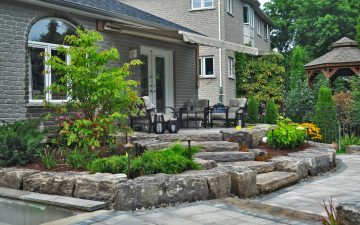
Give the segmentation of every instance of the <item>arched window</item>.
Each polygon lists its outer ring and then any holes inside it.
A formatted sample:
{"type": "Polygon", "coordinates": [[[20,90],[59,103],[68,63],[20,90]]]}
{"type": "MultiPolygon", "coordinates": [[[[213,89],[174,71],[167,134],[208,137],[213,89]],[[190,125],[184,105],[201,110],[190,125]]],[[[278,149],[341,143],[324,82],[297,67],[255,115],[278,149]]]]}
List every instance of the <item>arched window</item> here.
{"type": "Polygon", "coordinates": [[[76,30],[73,25],[63,20],[55,18],[47,18],[45,19],[41,19],[32,26],[28,37],[29,55],[30,65],[29,63],[30,81],[30,95],[29,97],[31,101],[41,101],[45,99],[49,101],[63,101],[68,99],[67,93],[61,92],[47,92],[46,89],[52,84],[58,82],[60,75],[53,71],[50,66],[45,65],[48,56],[56,55],[65,61],[69,62],[68,56],[61,54],[55,49],[60,46],[66,46],[64,39],[66,35],[72,35],[76,33],[76,30]]]}

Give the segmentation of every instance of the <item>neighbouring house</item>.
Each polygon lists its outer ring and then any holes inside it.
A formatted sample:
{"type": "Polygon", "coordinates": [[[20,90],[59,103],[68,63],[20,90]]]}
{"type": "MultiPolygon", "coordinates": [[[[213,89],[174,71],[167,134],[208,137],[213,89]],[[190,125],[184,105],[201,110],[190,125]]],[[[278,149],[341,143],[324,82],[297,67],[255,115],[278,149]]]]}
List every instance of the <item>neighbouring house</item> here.
{"type": "Polygon", "coordinates": [[[65,0],[61,1],[45,0],[33,0],[29,1],[1,0],[0,6],[0,120],[11,121],[19,119],[38,117],[48,110],[44,108],[43,99],[53,103],[61,103],[67,99],[66,93],[46,93],[46,89],[52,82],[56,82],[57,76],[44,64],[45,58],[41,53],[57,54],[56,47],[62,44],[65,35],[74,33],[77,26],[100,31],[104,37],[103,48],[117,47],[121,55],[121,63],[126,62],[134,58],[140,58],[144,63],[141,67],[135,68],[133,79],[140,81],[139,95],[149,95],[154,103],[158,106],[182,106],[184,101],[190,98],[197,99],[196,74],[197,54],[198,44],[186,43],[178,32],[183,31],[191,33],[193,31],[181,26],[114,0],[65,0]]]}
{"type": "MultiPolygon", "coordinates": [[[[270,30],[273,24],[270,18],[261,10],[259,1],[255,0],[155,0],[118,0],[135,7],[186,27],[212,38],[222,41],[243,45],[249,45],[258,49],[258,54],[268,54],[270,51],[270,30]]],[[[201,46],[199,54],[199,88],[198,92],[199,98],[209,99],[211,104],[215,104],[219,102],[228,103],[230,98],[235,97],[236,93],[235,62],[235,51],[224,47],[216,48],[208,46],[201,46]]]]}

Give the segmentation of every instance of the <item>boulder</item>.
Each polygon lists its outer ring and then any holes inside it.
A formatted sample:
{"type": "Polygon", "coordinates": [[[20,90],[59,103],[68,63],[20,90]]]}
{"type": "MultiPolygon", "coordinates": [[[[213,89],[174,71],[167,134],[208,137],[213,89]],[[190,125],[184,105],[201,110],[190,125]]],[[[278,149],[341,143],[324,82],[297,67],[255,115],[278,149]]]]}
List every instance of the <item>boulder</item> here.
{"type": "Polygon", "coordinates": [[[355,201],[351,202],[347,202],[339,203],[338,206],[336,206],[337,215],[340,221],[340,224],[345,225],[351,225],[360,224],[360,201],[355,201]]]}
{"type": "Polygon", "coordinates": [[[271,172],[275,170],[275,164],[272,162],[253,161],[241,161],[237,162],[234,162],[218,163],[218,166],[226,166],[243,167],[248,168],[257,172],[257,174],[271,172]]]}
{"type": "Polygon", "coordinates": [[[73,195],[76,180],[80,177],[89,173],[83,172],[65,172],[61,173],[53,172],[40,172],[24,178],[23,189],[26,191],[36,192],[40,193],[57,195],[66,196],[72,197],[73,195]]]}
{"type": "Polygon", "coordinates": [[[217,167],[217,165],[215,161],[213,160],[204,160],[199,158],[195,158],[194,161],[202,166],[202,169],[208,170],[213,168],[217,167]]]}
{"type": "Polygon", "coordinates": [[[256,183],[260,194],[264,194],[269,193],[274,191],[291,185],[299,181],[299,177],[296,173],[290,172],[269,172],[271,173],[266,173],[257,175],[257,179],[256,183]]]}
{"type": "Polygon", "coordinates": [[[268,153],[266,150],[260,149],[249,149],[248,151],[255,154],[255,157],[267,157],[268,153]]]}
{"type": "Polygon", "coordinates": [[[360,154],[360,145],[350,145],[346,147],[346,153],[351,154],[360,154]]]}
{"type": "Polygon", "coordinates": [[[239,166],[223,166],[216,168],[209,171],[219,171],[224,172],[229,174],[231,179],[231,193],[239,197],[243,198],[247,198],[255,196],[258,192],[258,190],[256,184],[256,178],[257,174],[256,171],[243,167],[239,166]]]}
{"type": "Polygon", "coordinates": [[[329,154],[326,152],[314,151],[316,152],[306,151],[301,151],[303,152],[289,153],[289,156],[300,159],[304,160],[306,164],[308,169],[308,173],[312,176],[316,176],[320,173],[326,172],[330,171],[332,167],[332,163],[330,160],[329,154]]]}
{"type": "Polygon", "coordinates": [[[277,171],[288,172],[293,172],[297,173],[300,179],[302,179],[308,177],[308,167],[304,159],[300,158],[290,157],[286,156],[282,156],[280,157],[276,157],[269,160],[275,164],[275,168],[277,171]]]}
{"type": "Polygon", "coordinates": [[[233,151],[235,152],[201,152],[196,154],[196,157],[201,159],[208,160],[213,160],[216,162],[226,162],[245,161],[255,160],[255,155],[254,153],[246,152],[237,152],[233,151]]]}
{"type": "Polygon", "coordinates": [[[27,169],[17,168],[2,168],[4,169],[0,169],[0,187],[3,187],[15,189],[22,190],[23,186],[23,182],[24,178],[25,178],[36,173],[41,172],[38,170],[27,169]]]}
{"type": "Polygon", "coordinates": [[[79,176],[76,180],[75,185],[75,189],[72,197],[78,198],[99,201],[104,201],[108,203],[112,203],[114,199],[116,189],[119,183],[127,181],[127,175],[123,174],[95,173],[97,174],[90,174],[79,176]]]}

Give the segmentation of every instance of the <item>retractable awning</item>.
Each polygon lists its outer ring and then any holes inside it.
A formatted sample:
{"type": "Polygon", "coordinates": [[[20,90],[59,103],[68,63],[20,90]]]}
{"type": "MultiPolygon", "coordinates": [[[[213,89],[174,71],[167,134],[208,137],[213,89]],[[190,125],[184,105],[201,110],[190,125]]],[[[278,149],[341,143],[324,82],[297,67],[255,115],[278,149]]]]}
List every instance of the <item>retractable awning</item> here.
{"type": "Polygon", "coordinates": [[[204,36],[192,33],[181,31],[179,31],[179,34],[182,35],[184,43],[185,42],[201,45],[203,46],[207,46],[219,48],[226,49],[238,52],[245,53],[253,55],[259,55],[259,50],[256,48],[230,42],[220,40],[213,38],[211,38],[204,36]]]}

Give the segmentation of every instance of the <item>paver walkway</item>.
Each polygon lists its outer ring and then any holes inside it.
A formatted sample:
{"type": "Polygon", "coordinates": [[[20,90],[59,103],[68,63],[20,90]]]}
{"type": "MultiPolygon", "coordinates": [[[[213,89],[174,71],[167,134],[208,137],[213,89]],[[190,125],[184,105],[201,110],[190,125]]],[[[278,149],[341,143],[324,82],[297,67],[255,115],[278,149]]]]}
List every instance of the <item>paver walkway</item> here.
{"type": "Polygon", "coordinates": [[[334,173],[330,173],[326,176],[313,178],[290,187],[286,188],[265,196],[257,200],[262,203],[283,207],[310,213],[323,214],[324,211],[320,204],[324,200],[328,200],[331,196],[336,204],[337,202],[360,200],[360,155],[337,155],[337,158],[342,161],[338,171],[334,173]]]}

